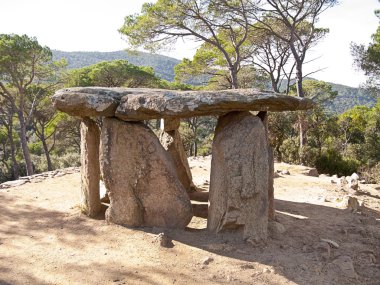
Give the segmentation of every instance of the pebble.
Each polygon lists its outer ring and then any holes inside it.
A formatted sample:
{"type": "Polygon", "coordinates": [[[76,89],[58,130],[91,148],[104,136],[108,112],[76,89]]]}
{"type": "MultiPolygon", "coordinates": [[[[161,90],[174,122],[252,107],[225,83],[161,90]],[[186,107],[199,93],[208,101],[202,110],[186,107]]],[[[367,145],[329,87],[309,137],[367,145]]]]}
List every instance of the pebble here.
{"type": "Polygon", "coordinates": [[[174,245],[170,238],[164,233],[160,233],[155,237],[155,241],[158,242],[160,242],[160,246],[167,248],[170,248],[174,246],[174,245]]]}
{"type": "Polygon", "coordinates": [[[341,270],[344,275],[351,278],[356,278],[358,277],[356,272],[355,271],[354,267],[353,262],[350,256],[340,256],[332,262],[334,264],[338,266],[341,270]]]}
{"type": "Polygon", "coordinates": [[[242,269],[254,269],[255,268],[254,265],[250,264],[246,263],[248,264],[244,264],[239,267],[242,269]]]}
{"type": "Polygon", "coordinates": [[[202,264],[207,265],[211,263],[211,262],[215,260],[211,257],[206,257],[202,262],[202,264]]]}
{"type": "Polygon", "coordinates": [[[332,240],[328,239],[322,239],[323,238],[319,239],[322,241],[320,242],[325,242],[327,243],[334,248],[339,248],[339,244],[336,242],[332,240]]]}
{"type": "Polygon", "coordinates": [[[263,269],[263,273],[272,273],[275,271],[272,269],[267,267],[263,269]]]}
{"type": "Polygon", "coordinates": [[[325,242],[326,241],[323,241],[319,242],[313,246],[314,249],[321,252],[321,254],[322,258],[328,260],[330,258],[331,254],[331,249],[329,243],[325,242]]]}

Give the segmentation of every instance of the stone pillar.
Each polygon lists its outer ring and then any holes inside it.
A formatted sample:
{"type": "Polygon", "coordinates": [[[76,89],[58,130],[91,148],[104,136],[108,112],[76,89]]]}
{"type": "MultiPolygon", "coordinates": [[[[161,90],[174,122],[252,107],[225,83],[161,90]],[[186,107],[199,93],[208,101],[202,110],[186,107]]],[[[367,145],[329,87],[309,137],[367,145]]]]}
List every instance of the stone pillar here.
{"type": "Polygon", "coordinates": [[[269,148],[269,178],[268,197],[268,201],[269,205],[268,210],[268,218],[271,220],[275,220],[275,216],[274,197],[274,158],[273,149],[269,144],[268,120],[268,113],[264,111],[260,111],[257,115],[262,121],[265,127],[267,136],[267,140],[269,148]]]}
{"type": "Polygon", "coordinates": [[[269,166],[268,147],[265,126],[259,118],[247,112],[232,112],[218,118],[212,149],[212,157],[210,187],[210,203],[207,226],[210,231],[217,232],[228,230],[242,230],[244,239],[256,243],[265,242],[268,234],[268,208],[269,166]]]}
{"type": "Polygon", "coordinates": [[[87,117],[82,119],[81,126],[81,203],[85,213],[91,217],[95,217],[99,212],[101,208],[99,185],[100,181],[99,151],[100,133],[98,126],[94,121],[87,117]]]}
{"type": "Polygon", "coordinates": [[[180,119],[161,119],[161,126],[160,141],[162,145],[168,153],[173,160],[177,174],[177,175],[183,186],[187,192],[195,192],[195,187],[192,180],[192,176],[188,162],[186,153],[179,133],[180,119]]]}
{"type": "Polygon", "coordinates": [[[185,228],[192,218],[192,207],[188,195],[177,177],[174,165],[167,153],[160,143],[157,137],[150,129],[140,122],[126,122],[113,118],[105,118],[102,125],[100,158],[102,175],[110,201],[110,205],[106,212],[106,221],[114,223],[134,227],[147,226],[152,227],[185,228]]]}

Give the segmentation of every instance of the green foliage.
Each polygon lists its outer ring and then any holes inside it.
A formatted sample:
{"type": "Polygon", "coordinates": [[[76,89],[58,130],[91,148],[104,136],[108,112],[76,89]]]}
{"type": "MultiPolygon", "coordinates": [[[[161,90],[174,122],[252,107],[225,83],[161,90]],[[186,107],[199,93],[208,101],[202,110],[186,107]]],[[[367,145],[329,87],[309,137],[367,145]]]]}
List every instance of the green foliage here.
{"type": "Polygon", "coordinates": [[[149,67],[139,67],[131,64],[127,61],[123,60],[115,60],[108,62],[100,62],[93,65],[70,71],[68,77],[66,85],[69,86],[94,86],[115,87],[119,87],[121,86],[134,88],[135,87],[151,87],[149,88],[159,87],[161,83],[159,79],[155,77],[153,69],[149,67]]]}
{"type": "Polygon", "coordinates": [[[371,167],[366,166],[362,166],[359,170],[360,176],[368,183],[380,184],[380,162],[378,162],[378,163],[371,167]]]}
{"type": "MultiPolygon", "coordinates": [[[[365,72],[368,77],[367,88],[374,89],[377,97],[379,95],[380,81],[380,27],[378,27],[376,31],[372,36],[372,42],[368,46],[351,43],[351,54],[353,55],[356,66],[365,72]]],[[[378,18],[380,18],[379,10],[376,10],[375,13],[378,18]]]]}
{"type": "Polygon", "coordinates": [[[291,136],[283,141],[281,145],[280,145],[278,149],[280,150],[281,156],[283,162],[295,164],[299,164],[300,159],[299,158],[299,138],[297,137],[291,136]]]}
{"type": "Polygon", "coordinates": [[[47,71],[46,68],[46,64],[50,62],[52,57],[52,54],[49,48],[40,46],[36,38],[31,38],[26,35],[0,34],[0,81],[9,83],[13,87],[18,87],[24,84],[24,82],[31,82],[36,79],[45,79],[47,71]]]}
{"type": "Polygon", "coordinates": [[[323,104],[327,102],[332,101],[338,94],[338,92],[333,90],[333,89],[332,85],[328,83],[323,81],[313,80],[304,80],[303,82],[303,86],[304,96],[311,99],[315,102],[319,104],[323,104]]]}
{"type": "Polygon", "coordinates": [[[353,159],[347,158],[343,158],[335,149],[330,149],[325,152],[319,157],[317,159],[315,165],[319,173],[324,173],[332,175],[336,174],[339,176],[348,176],[357,171],[360,164],[359,162],[353,159]]]}
{"type": "Polygon", "coordinates": [[[212,142],[213,135],[216,124],[216,117],[197,117],[186,119],[182,122],[180,128],[181,135],[185,150],[189,156],[206,155],[211,154],[211,150],[212,142]]]}
{"type": "Polygon", "coordinates": [[[66,52],[53,50],[53,58],[57,60],[62,59],[67,60],[67,69],[76,69],[88,66],[104,61],[125,60],[134,65],[139,66],[148,66],[153,68],[154,72],[159,78],[170,81],[174,81],[174,66],[180,62],[179,60],[169,57],[157,54],[152,54],[141,52],[129,52],[125,51],[105,52],[66,52]]]}
{"type": "Polygon", "coordinates": [[[31,143],[30,142],[29,147],[31,154],[33,154],[37,156],[41,156],[43,153],[42,145],[41,142],[34,142],[36,143],[31,143]]]}
{"type": "Polygon", "coordinates": [[[54,168],[56,169],[60,169],[70,167],[79,167],[80,165],[80,154],[79,150],[70,150],[72,151],[67,151],[61,156],[53,155],[52,160],[53,160],[54,168]]]}

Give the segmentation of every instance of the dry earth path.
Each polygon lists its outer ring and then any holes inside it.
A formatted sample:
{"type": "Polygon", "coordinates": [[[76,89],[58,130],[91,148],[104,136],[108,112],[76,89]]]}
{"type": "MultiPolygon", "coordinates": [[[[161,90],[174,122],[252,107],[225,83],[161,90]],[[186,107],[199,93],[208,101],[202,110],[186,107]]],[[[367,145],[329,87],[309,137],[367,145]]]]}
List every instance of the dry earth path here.
{"type": "MultiPolygon", "coordinates": [[[[285,227],[285,233],[281,227],[275,231],[265,247],[258,248],[243,242],[236,235],[226,234],[215,236],[206,231],[206,220],[195,217],[186,230],[165,231],[165,235],[173,241],[169,248],[160,246],[158,235],[164,230],[156,228],[146,228],[132,229],[106,223],[102,217],[91,219],[81,214],[78,207],[80,180],[80,173],[75,173],[38,180],[19,186],[0,190],[0,284],[198,284],[363,284],[380,285],[380,185],[360,185],[365,194],[356,197],[364,205],[353,212],[346,208],[348,193],[332,182],[330,177],[311,177],[303,175],[304,167],[276,163],[276,169],[289,170],[290,175],[282,175],[275,179],[275,195],[278,221],[285,227]]],[[[207,190],[209,181],[210,157],[189,159],[196,185],[207,190]]]]}

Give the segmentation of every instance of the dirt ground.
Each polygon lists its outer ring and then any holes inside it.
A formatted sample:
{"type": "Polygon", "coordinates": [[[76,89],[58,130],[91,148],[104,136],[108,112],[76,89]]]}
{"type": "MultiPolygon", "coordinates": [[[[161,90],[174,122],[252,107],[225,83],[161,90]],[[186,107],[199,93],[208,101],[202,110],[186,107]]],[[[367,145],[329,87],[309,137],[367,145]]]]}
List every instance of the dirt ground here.
{"type": "MultiPolygon", "coordinates": [[[[20,186],[0,190],[0,284],[206,284],[380,284],[380,185],[360,185],[362,192],[355,197],[364,205],[353,212],[346,208],[348,192],[332,182],[333,178],[325,176],[311,177],[301,174],[303,167],[276,163],[275,169],[289,170],[290,175],[282,175],[275,179],[275,202],[277,219],[285,228],[285,232],[274,232],[265,246],[255,247],[242,241],[239,236],[231,234],[214,235],[207,232],[205,219],[195,217],[186,230],[169,230],[164,233],[172,240],[173,246],[169,248],[161,247],[156,236],[165,230],[156,228],[143,228],[133,229],[106,223],[103,217],[91,219],[81,214],[78,206],[80,182],[79,173],[41,180],[37,183],[27,183],[20,186]],[[320,239],[330,240],[325,242],[320,239]]],[[[189,159],[196,184],[206,190],[209,183],[210,157],[189,159]]]]}

